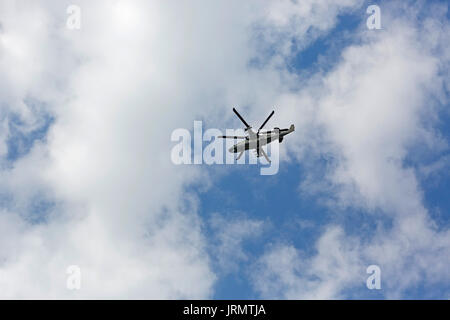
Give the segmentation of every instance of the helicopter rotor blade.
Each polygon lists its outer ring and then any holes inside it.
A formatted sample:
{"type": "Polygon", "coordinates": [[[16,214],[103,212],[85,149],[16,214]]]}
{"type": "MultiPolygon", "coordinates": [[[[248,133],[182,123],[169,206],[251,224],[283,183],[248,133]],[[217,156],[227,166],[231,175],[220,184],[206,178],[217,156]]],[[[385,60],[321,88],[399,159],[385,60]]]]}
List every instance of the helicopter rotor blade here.
{"type": "Polygon", "coordinates": [[[244,136],[218,136],[218,138],[222,138],[235,139],[246,139],[246,137],[244,136]]]}
{"type": "Polygon", "coordinates": [[[245,124],[247,130],[248,129],[251,127],[243,118],[234,107],[233,109],[234,113],[236,114],[241,121],[245,124]]]}
{"type": "Polygon", "coordinates": [[[262,129],[272,116],[273,116],[274,112],[273,110],[264,122],[260,127],[258,130],[258,132],[262,129]]]}

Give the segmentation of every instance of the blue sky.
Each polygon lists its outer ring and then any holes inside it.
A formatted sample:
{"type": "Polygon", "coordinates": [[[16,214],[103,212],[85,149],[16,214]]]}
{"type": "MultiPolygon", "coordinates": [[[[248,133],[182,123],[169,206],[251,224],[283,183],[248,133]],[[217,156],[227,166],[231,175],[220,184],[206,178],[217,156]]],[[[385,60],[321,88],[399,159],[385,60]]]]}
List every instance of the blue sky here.
{"type": "MultiPolygon", "coordinates": [[[[333,195],[326,194],[319,196],[302,193],[299,189],[299,182],[304,179],[306,171],[310,168],[299,163],[283,162],[280,166],[280,172],[274,176],[260,176],[258,167],[227,167],[225,176],[218,178],[211,189],[200,194],[200,213],[207,220],[211,214],[217,212],[231,217],[245,214],[247,218],[270,221],[270,227],[264,230],[261,235],[244,243],[245,249],[248,253],[248,260],[239,262],[239,271],[228,274],[217,282],[214,298],[221,299],[254,299],[260,297],[247,279],[258,256],[263,253],[265,248],[280,242],[294,246],[309,256],[315,253],[314,245],[326,225],[331,222],[341,224],[349,235],[359,235],[369,241],[374,234],[377,222],[389,227],[393,221],[382,214],[369,215],[364,210],[348,208],[341,210],[332,210],[324,204],[324,197],[333,195]],[[297,218],[308,222],[307,227],[301,229],[292,226],[297,224],[297,218]]],[[[324,36],[318,38],[306,48],[293,56],[289,63],[290,71],[296,73],[317,72],[319,56],[326,56],[326,64],[321,68],[326,72],[333,68],[338,61],[342,50],[348,46],[360,42],[359,38],[352,35],[359,29],[364,28],[368,15],[364,15],[365,8],[372,3],[367,2],[360,10],[340,15],[336,26],[324,36]]],[[[440,229],[448,229],[450,204],[448,195],[449,185],[449,172],[445,169],[441,176],[419,179],[423,192],[423,200],[433,220],[440,229]]],[[[447,283],[428,286],[420,282],[416,287],[411,288],[404,292],[404,299],[416,299],[439,298],[445,296],[449,288],[447,283]]],[[[354,299],[378,299],[387,298],[382,290],[368,290],[362,281],[360,285],[346,291],[347,297],[354,299]]],[[[423,162],[431,163],[449,154],[447,149],[439,153],[427,154],[425,160],[408,161],[409,157],[414,158],[416,152],[421,152],[422,146],[414,145],[403,165],[417,169],[423,162]]],[[[440,114],[440,121],[436,129],[447,142],[450,130],[447,104],[440,114]]],[[[315,166],[324,170],[330,164],[324,159],[317,159],[315,166]]],[[[267,126],[272,127],[277,124],[276,113],[267,126]]],[[[295,133],[285,139],[287,145],[295,137],[295,133]]],[[[234,124],[238,127],[242,125],[236,117],[234,124]]],[[[214,230],[208,230],[209,237],[214,237],[214,230]]],[[[378,3],[382,7],[383,1],[378,3]]]]}
{"type": "Polygon", "coordinates": [[[359,0],[320,2],[306,0],[259,3],[186,1],[173,6],[165,2],[81,1],[82,23],[80,30],[66,29],[66,3],[56,2],[0,6],[0,71],[4,76],[0,86],[0,285],[0,298],[85,298],[332,299],[448,299],[450,292],[449,140],[450,136],[449,91],[449,14],[447,1],[372,2],[359,0]],[[265,128],[297,126],[283,141],[279,173],[272,176],[261,176],[259,165],[176,165],[170,162],[172,131],[180,127],[192,131],[193,121],[203,119],[203,129],[243,128],[231,109],[236,106],[246,120],[256,128],[274,107],[275,113],[265,128]],[[67,265],[81,266],[84,286],[78,292],[65,288],[67,265]],[[382,30],[366,30],[367,7],[373,3],[380,6],[382,30]],[[380,265],[382,290],[368,290],[366,267],[372,264],[380,265]]]}

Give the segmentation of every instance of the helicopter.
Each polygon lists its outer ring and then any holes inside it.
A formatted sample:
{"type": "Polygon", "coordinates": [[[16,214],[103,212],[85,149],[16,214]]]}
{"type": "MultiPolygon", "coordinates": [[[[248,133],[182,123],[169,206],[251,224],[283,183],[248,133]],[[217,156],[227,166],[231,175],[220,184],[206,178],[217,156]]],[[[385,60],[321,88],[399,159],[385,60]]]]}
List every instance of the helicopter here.
{"type": "Polygon", "coordinates": [[[260,131],[266,124],[273,115],[274,111],[273,110],[256,132],[252,128],[243,118],[235,108],[233,108],[233,111],[246,127],[243,131],[247,133],[247,136],[218,136],[218,138],[235,139],[242,139],[243,141],[239,142],[227,150],[231,153],[239,153],[236,159],[238,161],[246,150],[254,150],[258,159],[262,154],[270,164],[271,161],[266,153],[262,147],[276,140],[278,140],[280,144],[286,135],[296,130],[293,124],[289,128],[281,129],[276,127],[272,130],[264,131],[260,131]]]}

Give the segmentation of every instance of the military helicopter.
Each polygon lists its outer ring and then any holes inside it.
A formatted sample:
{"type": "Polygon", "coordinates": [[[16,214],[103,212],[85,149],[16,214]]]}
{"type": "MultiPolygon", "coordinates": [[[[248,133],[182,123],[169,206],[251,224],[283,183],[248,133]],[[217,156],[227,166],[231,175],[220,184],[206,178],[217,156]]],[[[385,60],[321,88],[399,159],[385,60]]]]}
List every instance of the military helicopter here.
{"type": "Polygon", "coordinates": [[[256,132],[253,131],[251,126],[245,121],[235,108],[233,108],[233,111],[246,127],[246,128],[243,130],[249,134],[246,136],[218,136],[218,138],[238,139],[242,139],[244,140],[236,144],[229,149],[229,152],[234,153],[240,153],[235,160],[239,160],[243,154],[245,150],[255,150],[256,156],[259,158],[262,154],[270,164],[271,161],[262,147],[263,146],[277,140],[281,143],[283,140],[284,136],[296,130],[293,124],[287,129],[281,129],[276,126],[273,130],[265,131],[261,131],[261,130],[273,115],[274,111],[273,110],[256,132]]]}

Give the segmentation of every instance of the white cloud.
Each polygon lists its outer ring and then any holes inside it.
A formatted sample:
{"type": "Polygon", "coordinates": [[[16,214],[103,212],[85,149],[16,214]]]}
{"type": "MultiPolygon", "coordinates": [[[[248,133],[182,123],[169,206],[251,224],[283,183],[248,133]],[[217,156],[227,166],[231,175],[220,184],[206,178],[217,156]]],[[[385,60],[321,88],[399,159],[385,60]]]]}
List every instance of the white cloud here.
{"type": "Polygon", "coordinates": [[[225,217],[216,213],[211,218],[209,222],[212,232],[212,240],[213,238],[211,249],[214,255],[217,260],[218,266],[224,273],[237,272],[240,263],[247,263],[249,259],[249,254],[243,247],[245,242],[253,240],[258,237],[264,232],[265,224],[262,220],[250,219],[243,216],[233,217],[225,217]]]}
{"type": "MultiPolygon", "coordinates": [[[[1,298],[210,298],[216,276],[205,248],[207,244],[201,229],[202,224],[188,187],[195,183],[210,183],[198,167],[176,167],[170,163],[170,132],[177,127],[189,128],[200,115],[223,123],[223,109],[235,104],[266,105],[278,95],[284,77],[271,65],[258,69],[249,67],[249,60],[258,54],[253,46],[253,26],[260,24],[270,27],[259,1],[245,3],[235,2],[186,1],[177,3],[137,1],[112,1],[80,2],[82,22],[80,30],[66,30],[66,6],[59,1],[33,3],[17,1],[1,3],[0,23],[1,120],[16,114],[24,123],[25,132],[49,113],[54,119],[45,140],[35,142],[29,153],[11,163],[1,171],[0,191],[8,198],[0,215],[2,230],[0,248],[0,276],[1,298]],[[82,290],[73,292],[66,289],[66,267],[78,264],[82,273],[82,290]],[[51,204],[38,210],[34,208],[36,199],[44,199],[51,204]],[[24,102],[28,96],[39,102],[34,108],[24,102]]],[[[313,19],[302,22],[303,31],[320,22],[320,30],[332,27],[332,22],[323,27],[322,15],[330,16],[340,12],[335,5],[331,13],[324,7],[309,14],[313,19]]],[[[4,156],[8,131],[1,129],[4,156]]]]}
{"type": "Polygon", "coordinates": [[[311,160],[309,153],[314,152],[313,161],[321,156],[328,157],[329,163],[325,172],[318,176],[312,176],[302,184],[304,193],[324,192],[325,197],[336,199],[330,203],[336,212],[343,215],[348,207],[362,209],[368,214],[381,210],[387,219],[392,220],[392,228],[379,228],[369,242],[363,236],[356,238],[346,236],[342,229],[331,228],[325,231],[317,243],[317,254],[302,259],[295,248],[287,246],[268,251],[261,258],[258,267],[262,275],[255,278],[255,286],[263,296],[274,296],[292,298],[340,298],[348,296],[348,289],[359,289],[366,283],[361,274],[369,264],[379,264],[383,273],[384,295],[398,299],[407,290],[421,284],[431,286],[439,283],[445,287],[450,281],[450,274],[447,267],[450,262],[450,232],[446,230],[438,231],[423,204],[421,188],[414,168],[405,166],[404,162],[412,147],[428,143],[427,149],[442,148],[441,137],[435,135],[434,123],[441,104],[448,105],[444,88],[448,87],[448,80],[444,75],[448,74],[449,24],[442,17],[442,9],[423,11],[423,20],[417,18],[417,7],[399,9],[395,4],[383,7],[383,31],[361,31],[361,44],[353,45],[345,49],[338,64],[318,82],[314,78],[308,87],[297,94],[288,94],[278,104],[287,106],[285,116],[294,115],[306,126],[298,132],[300,137],[293,149],[299,161],[311,160]],[[277,287],[273,291],[268,284],[277,287]]]}
{"type": "MultiPolygon", "coordinates": [[[[44,113],[56,118],[45,140],[36,143],[27,155],[1,169],[0,191],[8,200],[0,214],[0,284],[2,297],[77,298],[210,298],[218,270],[213,271],[196,204],[189,190],[190,185],[211,183],[200,167],[174,167],[170,162],[170,132],[177,127],[191,128],[193,119],[204,117],[224,126],[224,111],[237,104],[246,106],[250,123],[275,104],[280,122],[288,124],[295,118],[297,143],[291,138],[289,153],[302,162],[316,156],[331,156],[333,160],[322,180],[340,208],[357,207],[369,211],[381,208],[394,223],[392,230],[380,230],[369,245],[346,235],[342,227],[330,226],[316,244],[317,256],[307,257],[290,245],[269,249],[257,265],[262,275],[253,280],[263,296],[331,298],[345,296],[342,291],[360,284],[367,263],[379,263],[388,280],[389,296],[395,297],[419,281],[448,283],[449,231],[436,231],[422,203],[420,186],[414,169],[404,167],[403,161],[413,145],[423,142],[432,150],[437,143],[432,127],[437,108],[429,96],[445,104],[449,61],[449,25],[439,19],[440,10],[431,10],[424,22],[417,21],[415,8],[407,8],[408,16],[399,19],[394,5],[391,9],[396,21],[383,9],[384,31],[363,33],[363,43],[346,48],[338,65],[328,75],[319,73],[306,80],[289,73],[282,63],[295,53],[290,43],[294,36],[301,48],[334,26],[337,14],[360,7],[360,1],[317,2],[273,2],[264,7],[258,2],[162,2],[81,2],[82,28],[78,32],[65,29],[66,8],[59,2],[3,2],[0,11],[0,38],[1,156],[7,154],[5,140],[10,134],[6,120],[14,113],[24,122],[24,133],[41,124],[44,113]],[[67,265],[80,265],[83,277],[81,291],[73,292],[65,289],[67,265]],[[51,202],[41,220],[34,220],[36,198],[51,202]],[[23,102],[28,96],[39,101],[38,110],[23,102]],[[259,58],[263,65],[249,67],[251,58],[259,58]],[[274,55],[259,50],[274,47],[274,55]]],[[[224,253],[245,260],[245,252],[239,250],[246,228],[260,228],[255,220],[219,233],[224,253]]],[[[313,182],[304,186],[323,188],[313,182]]]]}
{"type": "Polygon", "coordinates": [[[336,25],[339,14],[348,13],[361,7],[363,1],[359,0],[329,0],[319,1],[309,0],[299,1],[283,0],[270,2],[263,10],[264,19],[262,24],[264,32],[258,35],[264,40],[260,45],[270,46],[270,51],[275,51],[277,58],[271,57],[275,62],[278,59],[284,60],[285,57],[294,54],[308,46],[312,41],[325,34],[336,25]]]}
{"type": "Polygon", "coordinates": [[[317,242],[315,248],[319,253],[311,258],[306,256],[291,245],[275,245],[269,248],[265,254],[258,260],[252,273],[255,287],[264,297],[294,299],[334,299],[343,297],[340,293],[343,287],[359,282],[365,283],[361,273],[366,270],[360,268],[359,243],[353,239],[348,239],[342,229],[331,225],[317,242]]]}

